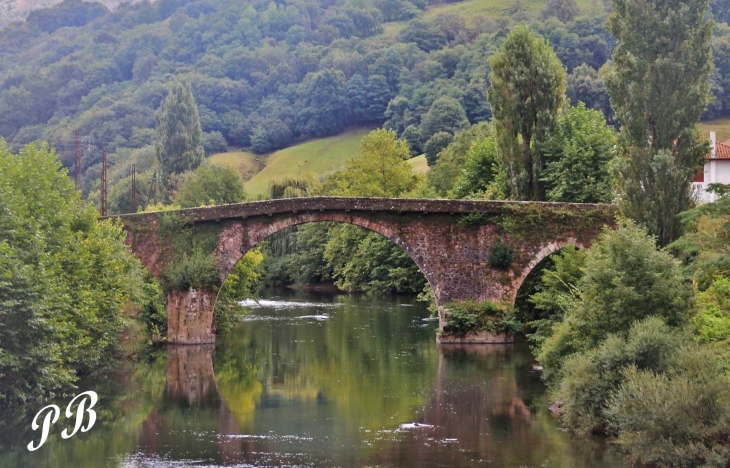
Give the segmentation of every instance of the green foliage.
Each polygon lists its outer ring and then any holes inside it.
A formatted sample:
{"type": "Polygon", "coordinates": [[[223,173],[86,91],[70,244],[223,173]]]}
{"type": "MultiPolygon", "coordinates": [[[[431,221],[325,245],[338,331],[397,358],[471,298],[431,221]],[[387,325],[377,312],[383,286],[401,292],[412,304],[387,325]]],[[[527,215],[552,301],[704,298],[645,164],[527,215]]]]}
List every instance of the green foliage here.
{"type": "Polygon", "coordinates": [[[402,133],[400,138],[408,144],[410,151],[411,156],[417,156],[422,153],[423,137],[419,129],[413,125],[409,125],[402,133]]]}
{"type": "Polygon", "coordinates": [[[665,372],[637,367],[630,367],[625,370],[622,377],[624,382],[609,400],[606,412],[612,431],[618,434],[618,441],[631,457],[641,463],[661,467],[726,467],[730,462],[730,388],[727,375],[721,372],[717,363],[717,355],[708,348],[694,345],[674,348],[668,351],[671,361],[665,372]]]}
{"type": "Polygon", "coordinates": [[[580,10],[575,0],[548,0],[547,5],[540,15],[545,19],[555,17],[563,22],[571,22],[580,14],[580,10]]]}
{"type": "Polygon", "coordinates": [[[490,136],[491,130],[488,123],[484,122],[472,126],[459,133],[454,137],[454,141],[445,149],[441,153],[436,165],[430,169],[427,175],[429,186],[436,190],[438,196],[446,196],[454,187],[460,175],[469,151],[476,141],[490,136]]]}
{"type": "Polygon", "coordinates": [[[0,140],[0,305],[0,396],[0,405],[12,405],[72,390],[79,375],[86,375],[114,366],[121,350],[119,340],[124,326],[121,311],[136,283],[139,264],[129,253],[124,241],[124,232],[119,224],[97,221],[98,211],[84,205],[71,180],[48,148],[30,145],[15,154],[0,140]]]}
{"type": "Polygon", "coordinates": [[[175,203],[184,208],[235,203],[243,202],[245,200],[244,185],[240,173],[230,166],[205,163],[200,166],[186,179],[174,200],[175,203]]]}
{"type": "Polygon", "coordinates": [[[345,291],[360,291],[381,293],[392,292],[416,294],[422,290],[426,282],[418,268],[408,254],[389,240],[378,234],[368,232],[358,227],[347,225],[334,225],[329,230],[329,238],[323,254],[325,260],[331,265],[333,278],[336,286],[345,291]]]}
{"type": "Polygon", "coordinates": [[[624,333],[633,321],[654,315],[663,317],[669,326],[681,326],[694,313],[694,295],[692,287],[682,276],[678,262],[666,253],[656,250],[655,240],[647,235],[646,231],[627,220],[622,220],[617,230],[606,229],[587,254],[584,272],[578,286],[581,296],[576,308],[576,315],[580,316],[582,333],[595,343],[608,333],[624,333]]]}
{"type": "Polygon", "coordinates": [[[608,93],[603,78],[603,73],[584,63],[584,64],[574,68],[567,78],[567,96],[573,106],[578,106],[579,103],[584,103],[587,107],[601,111],[607,120],[613,121],[613,111],[611,107],[608,93]]]}
{"type": "Polygon", "coordinates": [[[451,143],[453,138],[451,134],[443,131],[439,131],[429,138],[426,142],[423,149],[427,160],[428,165],[432,167],[437,164],[440,152],[443,150],[451,143]]]}
{"type": "Polygon", "coordinates": [[[204,150],[206,155],[210,155],[218,153],[226,152],[228,148],[226,141],[221,132],[217,131],[207,132],[203,134],[202,140],[201,144],[204,150]]]}
{"type": "Polygon", "coordinates": [[[678,262],[666,253],[657,251],[655,241],[631,221],[621,220],[617,230],[606,229],[586,254],[585,265],[582,269],[583,275],[577,286],[579,297],[574,301],[569,301],[563,322],[553,328],[553,334],[543,342],[537,357],[544,365],[548,379],[558,375],[562,358],[574,352],[581,351],[595,347],[611,333],[621,336],[627,333],[634,321],[653,316],[661,317],[669,326],[680,326],[685,324],[694,312],[694,295],[692,286],[684,279],[678,262]]]}
{"type": "Polygon", "coordinates": [[[622,210],[625,215],[647,226],[651,234],[657,236],[659,245],[663,246],[677,239],[681,233],[681,224],[677,215],[693,206],[690,182],[702,165],[709,148],[697,129],[697,122],[710,99],[709,77],[712,70],[711,48],[712,22],[706,20],[708,0],[672,0],[665,2],[650,0],[627,1],[615,0],[608,27],[618,41],[613,57],[613,66],[608,74],[606,83],[616,115],[622,126],[619,150],[620,161],[617,177],[622,210]]]}
{"type": "Polygon", "coordinates": [[[513,250],[509,245],[499,241],[497,241],[490,246],[488,254],[488,262],[493,268],[506,269],[511,264],[513,256],[513,250]]]}
{"type": "Polygon", "coordinates": [[[193,251],[191,254],[185,253],[177,260],[173,262],[163,271],[163,286],[167,291],[174,290],[182,291],[190,289],[209,289],[217,285],[219,273],[216,258],[199,251],[193,251]]]}
{"type": "Polygon", "coordinates": [[[524,200],[544,200],[545,192],[541,178],[545,163],[542,148],[554,126],[559,112],[565,99],[566,71],[550,45],[542,38],[536,35],[526,26],[519,25],[505,38],[498,53],[492,56],[489,61],[492,70],[490,74],[491,88],[489,99],[494,115],[495,132],[498,139],[502,163],[516,198],[524,200]]]}
{"type": "Polygon", "coordinates": [[[161,171],[163,185],[167,187],[169,175],[195,170],[203,162],[204,152],[202,145],[202,131],[198,111],[190,83],[175,85],[162,103],[155,117],[156,125],[160,140],[156,147],[156,152],[161,171]]]}
{"type": "Polygon", "coordinates": [[[467,153],[466,158],[455,185],[449,195],[458,198],[475,197],[479,198],[483,197],[497,198],[499,190],[494,187],[499,168],[498,164],[499,158],[497,141],[493,135],[473,142],[467,153]]]}
{"type": "Polygon", "coordinates": [[[500,303],[496,303],[489,301],[478,302],[474,301],[464,301],[462,302],[453,302],[445,305],[446,313],[446,323],[443,329],[443,334],[450,335],[463,336],[471,332],[476,332],[485,330],[494,333],[506,333],[511,331],[508,317],[511,311],[511,305],[500,303]]]}
{"type": "Polygon", "coordinates": [[[528,299],[540,313],[539,317],[526,324],[534,330],[528,337],[533,344],[539,348],[547,337],[552,333],[553,326],[561,322],[569,309],[579,297],[578,283],[583,276],[586,254],[585,250],[578,250],[574,245],[567,245],[558,254],[551,257],[553,267],[543,271],[541,278],[541,289],[528,299]]]}
{"type": "Polygon", "coordinates": [[[241,307],[238,303],[244,299],[257,298],[261,288],[263,255],[259,249],[254,249],[247,252],[236,264],[225,280],[218,295],[214,316],[215,333],[223,333],[229,330],[235,324],[236,314],[241,312],[241,307]]]}
{"type": "Polygon", "coordinates": [[[371,132],[362,139],[360,155],[348,161],[344,170],[334,176],[328,183],[335,186],[329,191],[334,195],[389,197],[400,197],[414,188],[417,180],[406,160],[410,158],[408,146],[404,141],[398,139],[396,133],[391,130],[379,129],[371,132]]]}
{"type": "Polygon", "coordinates": [[[706,291],[699,293],[697,297],[698,307],[698,313],[693,319],[693,324],[696,328],[698,341],[704,343],[722,341],[730,341],[730,279],[726,278],[717,278],[706,291]]]}
{"type": "MultiPolygon", "coordinates": [[[[666,248],[680,256],[685,266],[685,273],[696,282],[700,290],[705,290],[718,276],[730,277],[730,196],[724,195],[712,203],[701,204],[690,210],[679,215],[686,233],[680,238],[666,248]]],[[[716,190],[723,191],[729,187],[718,184],[716,190]]]]}
{"type": "Polygon", "coordinates": [[[477,227],[489,223],[489,216],[485,214],[481,213],[470,213],[462,216],[457,223],[459,225],[465,227],[477,227]]]}
{"type": "Polygon", "coordinates": [[[167,292],[174,290],[200,289],[215,290],[219,282],[218,260],[213,255],[218,240],[219,228],[218,224],[188,225],[186,220],[179,212],[158,212],[158,236],[165,247],[166,265],[161,273],[163,289],[167,292]]]}
{"type": "Polygon", "coordinates": [[[579,433],[603,433],[607,431],[606,409],[613,392],[619,388],[624,379],[624,371],[628,369],[662,372],[666,370],[673,355],[685,339],[678,333],[671,330],[659,317],[650,317],[642,321],[636,322],[630,329],[626,338],[611,334],[596,348],[569,357],[564,361],[562,378],[555,392],[555,399],[562,403],[563,416],[562,421],[565,426],[579,433]]]}
{"type": "Polygon", "coordinates": [[[569,107],[559,119],[545,146],[545,156],[546,166],[541,179],[545,182],[547,201],[583,203],[610,203],[613,198],[613,191],[610,165],[613,158],[616,144],[615,130],[607,125],[602,112],[586,108],[584,104],[580,104],[576,107],[569,107]]]}
{"type": "Polygon", "coordinates": [[[469,125],[466,113],[459,101],[451,97],[446,96],[436,99],[422,118],[420,128],[422,138],[428,140],[440,132],[445,132],[453,135],[469,125]]]}

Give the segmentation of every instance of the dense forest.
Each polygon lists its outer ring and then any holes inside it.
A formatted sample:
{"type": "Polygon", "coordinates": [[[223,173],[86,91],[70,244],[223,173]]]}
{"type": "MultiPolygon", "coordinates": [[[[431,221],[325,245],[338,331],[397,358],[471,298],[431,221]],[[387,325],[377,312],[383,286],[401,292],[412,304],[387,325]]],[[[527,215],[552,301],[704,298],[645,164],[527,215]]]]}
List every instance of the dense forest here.
{"type": "MultiPolygon", "coordinates": [[[[16,150],[30,142],[48,140],[66,166],[72,165],[74,131],[94,142],[84,154],[85,196],[97,189],[101,148],[109,151],[112,164],[138,158],[139,173],[150,169],[149,158],[134,154],[156,141],[154,113],[174,81],[190,82],[199,110],[206,152],[219,152],[229,146],[264,153],[310,138],[334,134],[349,126],[387,126],[408,137],[414,152],[421,152],[438,131],[456,132],[458,126],[490,120],[491,108],[486,95],[490,69],[488,61],[510,29],[519,21],[532,20],[534,30],[546,38],[568,71],[567,93],[575,105],[579,100],[613,118],[601,72],[616,43],[605,27],[604,4],[587,11],[559,7],[575,5],[571,0],[553,2],[542,14],[531,14],[517,2],[507,17],[464,17],[447,13],[424,16],[427,2],[402,0],[320,1],[191,1],[171,0],[122,6],[110,13],[100,4],[69,0],[51,8],[32,12],[26,22],[14,24],[0,31],[0,133],[16,150]],[[453,113],[455,128],[439,128],[423,120],[428,114],[446,111],[453,113]]],[[[726,115],[730,109],[730,51],[729,28],[717,21],[713,46],[716,66],[711,79],[715,99],[705,116],[726,115]]],[[[130,172],[119,167],[110,180],[113,185],[130,172]]],[[[718,2],[712,6],[721,21],[724,7],[718,2]]],[[[430,151],[444,144],[436,138],[430,151]]]]}

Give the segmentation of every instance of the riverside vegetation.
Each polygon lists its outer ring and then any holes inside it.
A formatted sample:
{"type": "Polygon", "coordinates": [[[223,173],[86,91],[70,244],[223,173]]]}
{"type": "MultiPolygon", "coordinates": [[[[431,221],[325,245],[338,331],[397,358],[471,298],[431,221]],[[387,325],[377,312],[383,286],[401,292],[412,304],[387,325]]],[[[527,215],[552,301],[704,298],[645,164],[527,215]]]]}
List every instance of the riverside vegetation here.
{"type": "MultiPolygon", "coordinates": [[[[423,14],[427,2],[251,2],[165,1],[124,6],[115,12],[66,18],[55,8],[0,31],[0,134],[8,140],[0,145],[0,314],[0,332],[0,405],[12,405],[70,392],[81,378],[103,373],[134,350],[135,339],[164,342],[166,322],[164,292],[192,287],[211,288],[217,273],[209,236],[194,237],[171,209],[246,201],[245,181],[234,167],[212,164],[205,156],[234,146],[262,154],[308,138],[335,134],[350,126],[376,128],[362,138],[359,152],[330,174],[298,173],[270,181],[265,198],[286,198],[312,195],[469,198],[602,203],[619,202],[623,218],[584,251],[569,247],[544,261],[525,283],[514,308],[488,303],[451,303],[446,329],[458,334],[478,329],[524,333],[532,345],[564,425],[579,436],[599,433],[610,437],[636,461],[657,466],[730,466],[730,188],[716,185],[717,202],[696,206],[688,187],[709,149],[696,127],[700,118],[727,114],[726,67],[730,33],[723,1],[615,0],[589,17],[579,17],[573,0],[553,0],[539,20],[518,6],[509,21],[423,14]],[[109,211],[156,210],[174,253],[192,248],[193,255],[180,255],[158,284],[128,252],[120,226],[98,219],[100,153],[85,151],[82,194],[77,193],[62,164],[70,162],[69,137],[76,129],[110,150],[109,211]],[[161,204],[152,205],[145,184],[137,183],[138,207],[131,207],[131,164],[140,180],[159,173],[161,204]],[[423,152],[430,166],[428,174],[415,174],[406,160],[423,152]],[[407,20],[396,36],[384,31],[384,24],[407,20]]],[[[430,294],[425,280],[409,256],[385,238],[349,225],[321,223],[289,228],[271,236],[236,265],[220,292],[215,321],[217,332],[224,333],[242,312],[238,301],[256,296],[263,285],[328,282],[347,292],[430,294]]],[[[488,257],[492,268],[510,268],[512,253],[508,244],[495,244],[488,257]]],[[[525,235],[539,235],[539,225],[504,225],[525,235]]],[[[486,220],[468,215],[462,225],[478,226],[486,220]]],[[[90,5],[70,2],[66,7],[82,11],[90,5]]]]}

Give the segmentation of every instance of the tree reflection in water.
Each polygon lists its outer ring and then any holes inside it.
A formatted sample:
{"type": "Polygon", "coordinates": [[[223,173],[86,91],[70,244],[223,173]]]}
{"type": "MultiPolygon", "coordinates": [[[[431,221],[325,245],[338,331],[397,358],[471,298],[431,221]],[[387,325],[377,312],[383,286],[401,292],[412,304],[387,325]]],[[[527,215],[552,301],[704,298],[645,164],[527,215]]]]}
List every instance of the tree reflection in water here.
{"type": "MultiPolygon", "coordinates": [[[[87,434],[61,441],[57,431],[43,449],[32,454],[4,445],[0,466],[69,467],[80,468],[106,466],[222,466],[238,464],[260,466],[371,466],[394,467],[480,466],[488,462],[493,466],[590,466],[600,468],[628,466],[597,442],[573,437],[557,429],[558,423],[548,414],[545,390],[537,374],[531,371],[533,360],[525,345],[453,346],[437,347],[434,338],[435,323],[422,320],[429,313],[409,298],[313,297],[304,298],[315,305],[258,309],[215,346],[171,346],[138,363],[110,381],[100,401],[100,422],[87,434]]],[[[10,417],[14,428],[24,427],[34,413],[10,417]]],[[[25,432],[17,440],[33,436],[25,432]]]]}

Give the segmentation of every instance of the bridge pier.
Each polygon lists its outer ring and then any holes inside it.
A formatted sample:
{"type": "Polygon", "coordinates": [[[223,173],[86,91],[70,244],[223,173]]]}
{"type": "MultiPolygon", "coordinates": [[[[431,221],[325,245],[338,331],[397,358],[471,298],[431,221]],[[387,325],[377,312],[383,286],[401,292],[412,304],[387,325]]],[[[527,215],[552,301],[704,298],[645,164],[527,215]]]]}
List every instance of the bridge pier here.
{"type": "Polygon", "coordinates": [[[183,291],[172,291],[166,295],[168,320],[168,342],[172,344],[186,344],[191,345],[215,343],[215,335],[213,331],[214,323],[214,312],[217,294],[209,291],[191,289],[183,291]]]}

